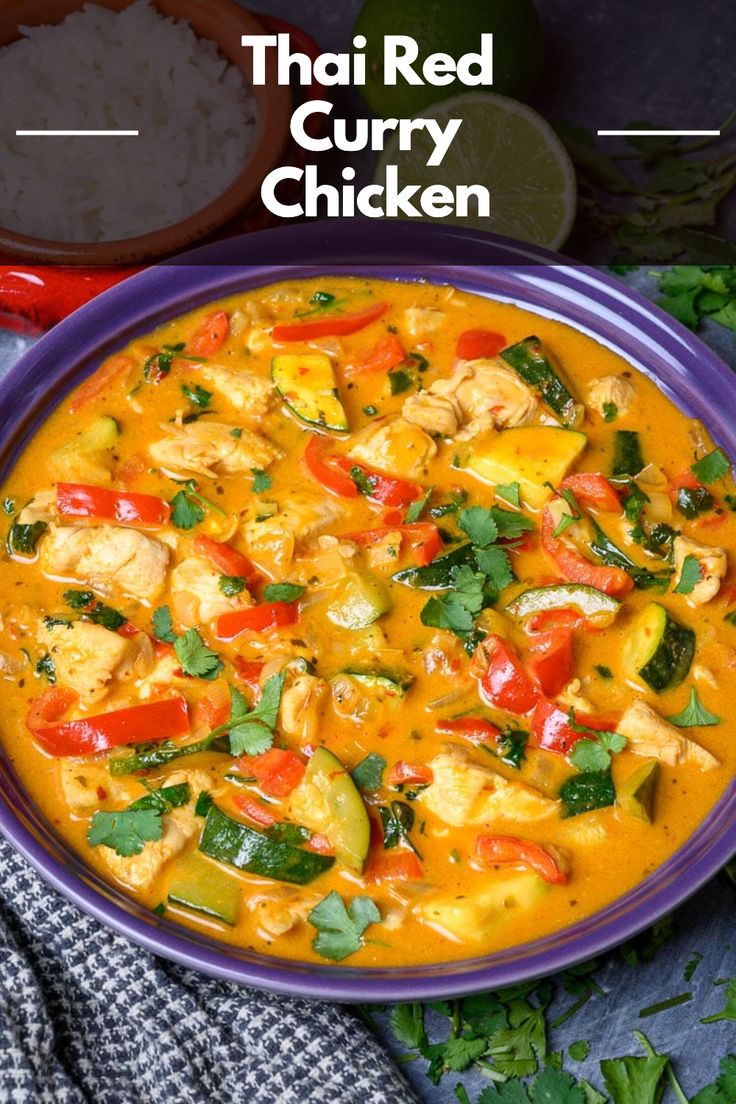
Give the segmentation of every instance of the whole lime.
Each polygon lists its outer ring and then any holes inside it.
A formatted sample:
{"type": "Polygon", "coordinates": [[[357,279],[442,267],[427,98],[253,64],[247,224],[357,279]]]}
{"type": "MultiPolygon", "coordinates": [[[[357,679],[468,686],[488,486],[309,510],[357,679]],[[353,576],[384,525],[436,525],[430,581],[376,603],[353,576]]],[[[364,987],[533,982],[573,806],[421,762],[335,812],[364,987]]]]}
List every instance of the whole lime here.
{"type": "Polygon", "coordinates": [[[540,73],[543,57],[543,34],[533,0],[376,0],[366,0],[354,26],[353,37],[364,34],[366,41],[367,82],[361,93],[369,108],[380,117],[412,117],[428,105],[469,90],[456,77],[451,84],[413,86],[400,76],[395,86],[384,85],[384,35],[407,35],[415,40],[419,48],[419,56],[413,67],[420,76],[422,63],[427,56],[439,52],[449,54],[456,60],[466,53],[479,51],[482,33],[493,33],[494,73],[493,91],[520,99],[529,95],[540,73]]]}

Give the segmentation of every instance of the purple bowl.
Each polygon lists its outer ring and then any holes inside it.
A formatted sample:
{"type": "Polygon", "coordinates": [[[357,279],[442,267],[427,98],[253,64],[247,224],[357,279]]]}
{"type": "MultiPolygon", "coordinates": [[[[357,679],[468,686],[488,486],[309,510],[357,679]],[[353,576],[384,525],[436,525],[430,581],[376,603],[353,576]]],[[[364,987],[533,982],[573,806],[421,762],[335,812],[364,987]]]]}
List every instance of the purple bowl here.
{"type": "MultiPolygon", "coordinates": [[[[650,377],[684,410],[705,420],[718,443],[736,456],[736,397],[733,374],[706,346],[680,325],[614,279],[507,240],[440,227],[343,221],[333,224],[312,223],[236,239],[189,254],[179,262],[147,270],[100,297],[46,335],[0,383],[0,474],[4,479],[20,449],[53,406],[106,356],[168,319],[221,296],[288,277],[313,276],[326,271],[451,284],[479,294],[519,304],[541,314],[566,321],[615,350],[650,377]]],[[[371,1002],[445,998],[507,985],[563,969],[611,948],[672,910],[710,879],[736,853],[736,781],[685,845],[645,881],[593,916],[553,935],[488,956],[439,965],[374,970],[296,963],[232,948],[149,913],[90,871],[28,798],[7,759],[0,752],[0,831],[49,883],[90,914],[148,950],[212,976],[276,992],[315,998],[371,1002]]]]}

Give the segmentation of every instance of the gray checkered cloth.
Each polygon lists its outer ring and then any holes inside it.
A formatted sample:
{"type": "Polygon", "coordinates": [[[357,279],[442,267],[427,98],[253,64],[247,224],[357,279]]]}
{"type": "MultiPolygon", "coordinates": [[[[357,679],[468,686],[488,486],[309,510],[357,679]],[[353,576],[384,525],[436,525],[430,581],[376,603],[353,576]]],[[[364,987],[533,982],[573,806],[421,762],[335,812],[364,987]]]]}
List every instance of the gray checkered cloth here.
{"type": "Polygon", "coordinates": [[[414,1099],[392,1062],[351,1011],[345,1007],[276,997],[207,978],[157,958],[96,923],[50,887],[0,838],[0,1103],[7,1104],[244,1104],[412,1104],[414,1099]]]}

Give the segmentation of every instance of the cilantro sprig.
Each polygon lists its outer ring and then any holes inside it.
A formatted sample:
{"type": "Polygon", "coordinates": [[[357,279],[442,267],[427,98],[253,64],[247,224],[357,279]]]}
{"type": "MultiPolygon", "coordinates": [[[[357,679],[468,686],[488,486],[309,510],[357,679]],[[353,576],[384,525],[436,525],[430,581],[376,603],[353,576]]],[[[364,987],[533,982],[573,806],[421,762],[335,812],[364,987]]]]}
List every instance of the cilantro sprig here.
{"type": "Polygon", "coordinates": [[[573,732],[584,735],[584,738],[576,742],[570,753],[570,762],[582,772],[600,772],[608,770],[611,764],[611,754],[621,752],[627,744],[626,737],[614,731],[598,730],[577,722],[572,706],[568,715],[568,723],[573,732]]]}
{"type": "Polygon", "coordinates": [[[177,785],[155,789],[149,788],[149,792],[123,810],[115,812],[97,811],[92,818],[87,834],[87,842],[92,846],[105,845],[122,857],[131,857],[141,853],[146,843],[158,841],[163,835],[163,816],[173,808],[187,804],[190,799],[190,790],[187,782],[177,785]]]}
{"type": "Polygon", "coordinates": [[[190,530],[205,519],[206,511],[210,510],[224,517],[227,516],[226,512],[210,500],[199,494],[197,481],[192,479],[184,482],[181,489],[171,500],[171,521],[174,526],[185,531],[190,530]]]}
{"type": "Polygon", "coordinates": [[[700,702],[697,690],[693,685],[690,692],[689,700],[685,708],[679,713],[666,718],[670,723],[680,727],[713,726],[721,723],[721,718],[707,710],[704,705],[700,702]]]}
{"type": "Polygon", "coordinates": [[[307,920],[317,931],[313,944],[314,950],[322,957],[332,961],[341,961],[362,948],[364,933],[369,926],[380,923],[381,914],[376,904],[369,896],[356,896],[347,907],[340,894],[333,890],[308,913],[307,920]]]}
{"type": "Polygon", "coordinates": [[[285,670],[270,677],[264,685],[259,700],[251,710],[247,701],[236,687],[230,686],[231,707],[229,719],[221,725],[214,729],[210,736],[214,738],[225,733],[229,735],[230,751],[233,756],[262,754],[273,746],[276,726],[286,673],[285,670]]]}

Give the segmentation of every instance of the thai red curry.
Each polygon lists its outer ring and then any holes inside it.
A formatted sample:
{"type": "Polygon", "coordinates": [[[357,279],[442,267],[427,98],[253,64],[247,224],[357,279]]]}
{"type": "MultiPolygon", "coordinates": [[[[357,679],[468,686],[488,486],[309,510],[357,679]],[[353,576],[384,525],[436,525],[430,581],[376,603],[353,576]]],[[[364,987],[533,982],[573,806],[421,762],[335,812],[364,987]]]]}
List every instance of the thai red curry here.
{"type": "Polygon", "coordinates": [[[646,378],[604,347],[559,322],[445,287],[324,276],[238,295],[165,325],[109,359],[54,412],[22,454],[2,493],[8,549],[0,564],[0,668],[4,681],[3,745],[34,800],[93,868],[149,908],[228,942],[289,958],[380,966],[475,956],[569,926],[635,885],[675,852],[721,796],[734,773],[736,609],[731,550],[736,546],[736,493],[727,456],[646,378]]]}

